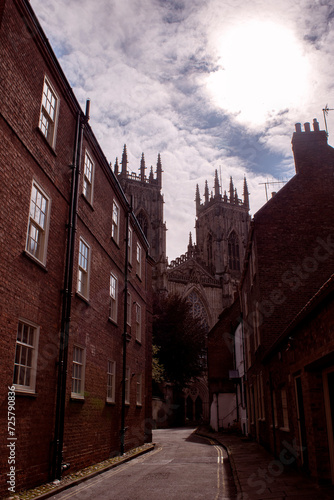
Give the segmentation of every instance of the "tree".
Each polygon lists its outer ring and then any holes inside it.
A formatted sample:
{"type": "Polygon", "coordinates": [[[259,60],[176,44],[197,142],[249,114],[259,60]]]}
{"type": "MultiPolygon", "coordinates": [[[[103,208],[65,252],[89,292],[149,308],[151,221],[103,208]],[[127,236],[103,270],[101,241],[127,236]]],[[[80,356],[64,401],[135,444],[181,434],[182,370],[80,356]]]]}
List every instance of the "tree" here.
{"type": "Polygon", "coordinates": [[[154,306],[153,332],[154,356],[154,364],[163,369],[163,376],[164,380],[173,384],[178,388],[183,388],[193,379],[200,375],[205,367],[203,362],[205,351],[205,346],[206,332],[199,319],[192,316],[190,306],[186,300],[177,295],[169,295],[168,297],[157,299],[154,306]]]}

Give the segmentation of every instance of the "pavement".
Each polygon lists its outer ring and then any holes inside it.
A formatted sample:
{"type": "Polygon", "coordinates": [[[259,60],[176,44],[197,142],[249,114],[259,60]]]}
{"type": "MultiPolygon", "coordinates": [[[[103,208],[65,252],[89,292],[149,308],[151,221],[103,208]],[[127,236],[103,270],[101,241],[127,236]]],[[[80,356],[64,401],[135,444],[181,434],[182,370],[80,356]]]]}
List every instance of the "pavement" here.
{"type": "MultiPolygon", "coordinates": [[[[209,437],[225,447],[228,453],[230,462],[238,492],[236,500],[334,500],[334,486],[322,486],[286,463],[291,462],[293,455],[287,453],[281,454],[281,460],[277,459],[256,442],[235,434],[210,432],[207,428],[201,427],[196,430],[198,434],[209,437]]],[[[292,453],[296,452],[291,448],[292,453]]]]}

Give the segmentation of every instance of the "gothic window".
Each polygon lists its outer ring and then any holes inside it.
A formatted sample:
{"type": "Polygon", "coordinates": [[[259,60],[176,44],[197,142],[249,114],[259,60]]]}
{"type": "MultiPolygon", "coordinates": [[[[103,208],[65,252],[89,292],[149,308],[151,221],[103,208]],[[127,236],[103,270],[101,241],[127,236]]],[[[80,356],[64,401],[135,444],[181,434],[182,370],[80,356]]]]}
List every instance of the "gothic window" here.
{"type": "Polygon", "coordinates": [[[240,271],[240,262],[239,249],[239,245],[238,238],[235,232],[233,231],[230,236],[228,240],[228,248],[229,262],[229,266],[230,270],[235,270],[240,271]]]}
{"type": "Polygon", "coordinates": [[[148,233],[148,224],[147,219],[142,210],[137,216],[138,221],[147,239],[148,233]]]}
{"type": "Polygon", "coordinates": [[[188,295],[187,300],[191,307],[191,311],[194,318],[198,318],[206,330],[208,330],[208,322],[207,313],[203,303],[198,294],[194,291],[193,291],[188,295]]]}

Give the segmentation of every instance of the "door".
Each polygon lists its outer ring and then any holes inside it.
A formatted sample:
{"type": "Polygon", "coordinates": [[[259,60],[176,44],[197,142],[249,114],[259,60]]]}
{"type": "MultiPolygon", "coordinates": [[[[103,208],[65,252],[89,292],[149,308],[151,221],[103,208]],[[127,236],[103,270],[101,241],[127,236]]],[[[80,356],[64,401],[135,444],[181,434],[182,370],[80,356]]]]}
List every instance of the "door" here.
{"type": "Polygon", "coordinates": [[[307,439],[305,420],[305,416],[303,397],[301,380],[301,376],[297,376],[295,379],[296,399],[297,415],[299,436],[299,440],[301,449],[301,459],[303,467],[307,472],[309,468],[308,456],[307,439]]]}

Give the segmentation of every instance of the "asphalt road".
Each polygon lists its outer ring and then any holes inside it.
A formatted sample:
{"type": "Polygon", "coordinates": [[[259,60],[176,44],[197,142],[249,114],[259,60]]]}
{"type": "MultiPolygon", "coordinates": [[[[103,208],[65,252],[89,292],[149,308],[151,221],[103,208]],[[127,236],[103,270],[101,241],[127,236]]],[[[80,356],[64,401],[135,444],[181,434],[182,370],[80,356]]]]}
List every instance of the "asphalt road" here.
{"type": "Polygon", "coordinates": [[[84,500],[92,499],[101,500],[166,500],[236,500],[236,492],[226,451],[209,439],[200,437],[193,433],[194,429],[190,428],[154,430],[153,440],[156,444],[155,450],[99,475],[52,497],[53,499],[84,500]]]}

